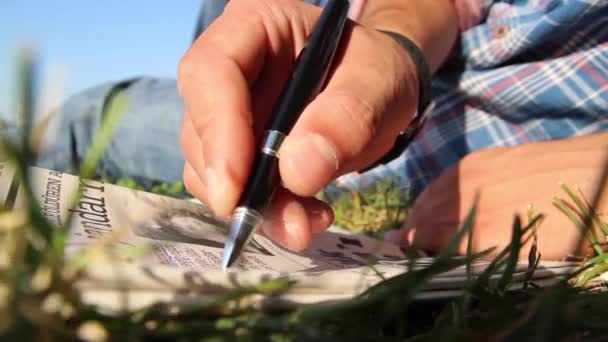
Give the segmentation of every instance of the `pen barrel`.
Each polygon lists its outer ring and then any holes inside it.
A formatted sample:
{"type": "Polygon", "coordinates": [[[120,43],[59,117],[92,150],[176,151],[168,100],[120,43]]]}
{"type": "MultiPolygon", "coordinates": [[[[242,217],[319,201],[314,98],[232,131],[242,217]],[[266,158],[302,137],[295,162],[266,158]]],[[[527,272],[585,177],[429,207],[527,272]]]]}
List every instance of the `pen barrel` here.
{"type": "Polygon", "coordinates": [[[297,58],[293,72],[278,100],[274,108],[272,118],[267,128],[289,134],[303,110],[322,88],[333,58],[337,49],[347,17],[349,4],[349,0],[336,0],[328,2],[317,23],[317,27],[309,37],[305,46],[297,58]]]}
{"type": "Polygon", "coordinates": [[[279,159],[274,155],[263,153],[258,153],[255,159],[250,178],[241,198],[239,206],[254,210],[263,215],[271,201],[275,191],[280,183],[279,168],[279,159]]]}
{"type": "Polygon", "coordinates": [[[340,40],[347,17],[349,5],[349,0],[329,0],[324,9],[306,45],[298,56],[291,76],[278,99],[273,111],[261,149],[256,155],[247,184],[241,197],[233,218],[230,237],[226,244],[222,265],[224,269],[228,268],[238,257],[250,237],[263,220],[266,211],[274,196],[275,191],[280,184],[278,152],[284,138],[288,135],[306,106],[322,88],[340,40]]]}

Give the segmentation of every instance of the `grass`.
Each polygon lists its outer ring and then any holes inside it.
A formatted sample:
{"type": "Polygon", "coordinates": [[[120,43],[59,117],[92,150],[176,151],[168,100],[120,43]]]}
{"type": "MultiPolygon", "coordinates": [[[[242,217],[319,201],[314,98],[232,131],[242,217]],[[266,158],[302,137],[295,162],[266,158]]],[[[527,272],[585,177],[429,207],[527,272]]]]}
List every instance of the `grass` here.
{"type": "MultiPolygon", "coordinates": [[[[30,187],[27,165],[36,155],[36,140],[29,123],[33,110],[34,60],[27,54],[21,64],[20,98],[21,140],[13,143],[2,139],[2,152],[15,166],[22,180],[26,203],[22,211],[4,207],[0,212],[0,340],[17,340],[161,341],[168,340],[190,341],[257,340],[283,341],[356,340],[466,341],[473,340],[604,340],[608,338],[608,295],[603,284],[589,289],[596,276],[608,269],[608,257],[601,247],[608,233],[606,225],[583,197],[563,184],[566,199],[555,198],[555,202],[585,234],[598,253],[597,257],[584,261],[578,274],[549,288],[539,288],[530,283],[523,287],[510,291],[512,271],[523,242],[534,239],[542,217],[531,210],[525,224],[521,218],[514,219],[512,241],[493,261],[484,274],[476,278],[470,277],[461,297],[422,302],[412,298],[434,275],[467,264],[489,252],[473,254],[470,248],[465,258],[452,258],[460,240],[470,234],[476,214],[475,206],[458,233],[430,267],[385,280],[351,300],[310,305],[294,305],[279,300],[292,284],[284,279],[269,280],[256,286],[229,291],[210,302],[195,298],[176,313],[172,305],[159,303],[144,309],[111,315],[84,303],[74,284],[79,278],[78,268],[86,266],[87,255],[69,259],[62,251],[69,222],[55,230],[44,217],[30,187]],[[246,305],[241,301],[251,294],[272,297],[274,301],[255,305],[246,305]],[[489,282],[489,275],[499,269],[503,270],[499,282],[489,282]]],[[[358,192],[343,192],[334,204],[339,223],[361,233],[370,221],[374,232],[396,227],[406,218],[408,202],[389,180],[373,188],[358,192]]],[[[108,106],[101,130],[80,170],[82,176],[93,177],[100,157],[125,104],[120,100],[108,106]]],[[[184,187],[177,184],[158,185],[155,191],[180,196],[184,187]]],[[[133,179],[113,180],[131,187],[140,187],[133,179]]],[[[531,251],[530,264],[533,269],[538,257],[536,251],[531,251]]]]}
{"type": "Polygon", "coordinates": [[[407,211],[411,205],[411,201],[407,196],[407,192],[400,188],[398,188],[398,184],[391,177],[374,184],[371,188],[360,191],[341,190],[337,196],[333,196],[333,199],[323,193],[320,194],[320,199],[325,200],[332,203],[336,215],[335,222],[337,226],[344,227],[356,233],[366,233],[370,235],[376,235],[383,232],[400,227],[407,218],[407,211]]]}
{"type": "Polygon", "coordinates": [[[116,179],[106,176],[99,176],[99,180],[105,183],[109,183],[137,190],[146,191],[162,195],[184,199],[187,198],[192,198],[186,190],[183,181],[168,182],[156,181],[153,185],[145,186],[131,177],[123,177],[116,179]]]}

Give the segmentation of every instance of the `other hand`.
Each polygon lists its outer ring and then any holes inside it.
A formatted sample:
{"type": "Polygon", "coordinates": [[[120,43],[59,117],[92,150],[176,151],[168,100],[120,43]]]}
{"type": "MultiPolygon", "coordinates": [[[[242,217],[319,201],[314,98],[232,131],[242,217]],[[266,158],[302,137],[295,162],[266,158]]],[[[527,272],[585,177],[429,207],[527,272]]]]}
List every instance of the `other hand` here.
{"type": "MultiPolygon", "coordinates": [[[[477,216],[474,228],[474,250],[479,251],[496,246],[497,253],[510,242],[512,225],[515,214],[519,215],[525,224],[529,205],[533,205],[537,214],[545,215],[538,231],[538,247],[543,259],[562,259],[566,256],[580,254],[580,231],[568,217],[553,204],[553,196],[569,200],[558,184],[563,182],[575,190],[578,186],[589,202],[594,195],[608,157],[608,132],[587,136],[518,146],[487,149],[470,154],[442,175],[420,194],[413,206],[407,227],[396,234],[401,242],[407,245],[415,245],[427,251],[437,251],[446,245],[463,222],[472,207],[475,196],[479,195],[477,216]]],[[[601,190],[605,193],[597,211],[601,213],[608,211],[608,187],[601,190]]],[[[460,245],[460,253],[466,253],[466,238],[460,245]]],[[[520,257],[526,258],[529,248],[523,248],[520,257]]],[[[604,236],[598,231],[598,236],[604,236]]]]}

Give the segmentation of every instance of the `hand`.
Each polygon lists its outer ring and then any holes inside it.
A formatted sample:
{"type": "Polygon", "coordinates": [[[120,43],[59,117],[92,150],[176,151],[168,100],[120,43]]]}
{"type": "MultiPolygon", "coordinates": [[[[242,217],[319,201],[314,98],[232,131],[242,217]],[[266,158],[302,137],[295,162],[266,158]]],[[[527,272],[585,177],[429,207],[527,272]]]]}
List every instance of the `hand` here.
{"type": "MultiPolygon", "coordinates": [[[[184,178],[187,189],[219,215],[228,215],[235,207],[247,180],[254,155],[255,142],[260,135],[299,52],[303,47],[322,9],[297,0],[232,0],[218,19],[204,32],[182,59],[179,68],[179,89],[187,107],[181,135],[181,143],[186,159],[184,178]]],[[[418,89],[414,66],[406,52],[390,37],[375,30],[349,22],[345,34],[345,43],[337,56],[326,87],[308,106],[279,151],[281,178],[286,189],[279,190],[268,212],[264,232],[288,248],[299,250],[309,245],[312,232],[323,230],[333,222],[333,213],[327,205],[310,197],[338,176],[368,166],[389,150],[397,134],[407,126],[415,109],[418,89]]]]}
{"type": "MultiPolygon", "coordinates": [[[[420,195],[413,206],[407,228],[398,233],[402,243],[409,245],[413,244],[425,250],[436,251],[446,245],[463,222],[473,205],[475,194],[479,194],[477,217],[474,227],[474,250],[479,251],[495,246],[497,253],[510,242],[513,219],[516,214],[526,223],[528,206],[532,203],[536,212],[545,216],[538,231],[538,247],[543,259],[560,259],[579,252],[580,231],[565,214],[553,205],[553,197],[566,198],[565,194],[559,186],[560,181],[574,188],[579,187],[590,202],[608,157],[608,132],[589,136],[549,142],[529,144],[516,147],[487,149],[470,154],[454,167],[445,172],[420,195]]],[[[598,208],[598,212],[608,210],[608,196],[604,196],[604,200],[598,208]]],[[[460,245],[460,253],[466,253],[466,238],[460,245]]],[[[527,257],[528,249],[524,248],[520,255],[521,259],[527,257]]]]}

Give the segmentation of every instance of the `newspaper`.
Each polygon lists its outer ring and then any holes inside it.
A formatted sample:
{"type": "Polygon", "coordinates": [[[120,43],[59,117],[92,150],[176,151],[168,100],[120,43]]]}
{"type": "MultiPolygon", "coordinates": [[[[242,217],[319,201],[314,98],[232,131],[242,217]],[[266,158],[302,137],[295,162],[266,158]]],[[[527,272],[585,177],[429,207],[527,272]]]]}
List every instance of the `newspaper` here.
{"type": "MultiPolygon", "coordinates": [[[[89,301],[111,307],[119,302],[126,291],[130,297],[129,304],[136,307],[162,300],[175,300],[177,294],[183,294],[194,289],[198,295],[214,296],[238,286],[258,284],[263,279],[282,277],[293,279],[295,284],[286,297],[297,302],[315,302],[353,297],[382,280],[407,272],[409,263],[402,250],[395,245],[363,236],[354,235],[335,227],[326,232],[314,235],[311,247],[302,252],[296,253],[283,248],[261,234],[256,234],[236,265],[228,271],[221,271],[220,264],[229,225],[229,220],[216,217],[200,202],[176,199],[91,180],[81,180],[75,176],[50,170],[32,167],[30,171],[33,190],[45,217],[56,226],[66,223],[69,215],[73,215],[67,240],[66,255],[71,256],[90,251],[102,244],[105,257],[86,267],[84,278],[79,283],[89,301]],[[132,257],[145,247],[148,253],[132,257]],[[77,201],[75,196],[80,185],[81,191],[77,201]]],[[[467,279],[466,269],[462,267],[434,277],[419,294],[417,298],[438,298],[457,295],[467,279]]],[[[5,164],[0,164],[0,201],[9,207],[19,208],[23,201],[21,189],[13,171],[5,164]]],[[[550,284],[574,270],[579,265],[567,262],[541,262],[530,279],[539,286],[550,284]]],[[[527,264],[520,264],[513,277],[514,286],[525,279],[529,270],[527,264]]],[[[479,275],[487,266],[488,262],[480,261],[473,264],[473,275],[479,275]]],[[[419,258],[414,267],[426,267],[432,263],[433,258],[419,258]]]]}

